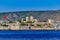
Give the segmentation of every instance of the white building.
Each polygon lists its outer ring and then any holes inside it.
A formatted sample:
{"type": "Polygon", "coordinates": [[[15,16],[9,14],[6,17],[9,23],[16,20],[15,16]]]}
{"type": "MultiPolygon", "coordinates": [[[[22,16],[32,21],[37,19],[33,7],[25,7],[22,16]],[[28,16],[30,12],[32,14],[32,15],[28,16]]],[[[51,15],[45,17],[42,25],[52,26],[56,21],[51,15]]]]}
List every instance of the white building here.
{"type": "Polygon", "coordinates": [[[51,19],[48,19],[48,23],[51,24],[55,21],[51,19]]]}
{"type": "Polygon", "coordinates": [[[29,19],[29,17],[26,17],[26,21],[30,20],[29,19]]]}
{"type": "Polygon", "coordinates": [[[30,20],[33,20],[33,16],[30,16],[30,20]]]}
{"type": "Polygon", "coordinates": [[[36,19],[33,20],[37,23],[39,21],[36,19]]]}

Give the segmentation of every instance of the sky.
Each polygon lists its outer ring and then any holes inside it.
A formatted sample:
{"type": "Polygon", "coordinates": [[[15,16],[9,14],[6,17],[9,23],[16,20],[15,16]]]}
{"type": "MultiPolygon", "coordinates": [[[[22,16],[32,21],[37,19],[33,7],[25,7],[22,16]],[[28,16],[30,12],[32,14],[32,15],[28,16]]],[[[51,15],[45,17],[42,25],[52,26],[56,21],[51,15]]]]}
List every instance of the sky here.
{"type": "Polygon", "coordinates": [[[0,0],[0,12],[5,12],[18,11],[24,11],[35,10],[37,11],[40,10],[38,11],[43,10],[59,10],[60,8],[60,0],[0,0]]]}

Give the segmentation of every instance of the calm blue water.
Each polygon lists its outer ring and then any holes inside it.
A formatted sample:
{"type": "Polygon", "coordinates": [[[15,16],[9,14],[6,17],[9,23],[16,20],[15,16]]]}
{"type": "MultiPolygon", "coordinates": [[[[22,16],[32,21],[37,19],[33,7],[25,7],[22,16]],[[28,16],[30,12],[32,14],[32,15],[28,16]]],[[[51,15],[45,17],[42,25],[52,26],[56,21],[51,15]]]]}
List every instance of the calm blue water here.
{"type": "Polygon", "coordinates": [[[0,30],[0,40],[60,40],[60,30],[0,30]]]}

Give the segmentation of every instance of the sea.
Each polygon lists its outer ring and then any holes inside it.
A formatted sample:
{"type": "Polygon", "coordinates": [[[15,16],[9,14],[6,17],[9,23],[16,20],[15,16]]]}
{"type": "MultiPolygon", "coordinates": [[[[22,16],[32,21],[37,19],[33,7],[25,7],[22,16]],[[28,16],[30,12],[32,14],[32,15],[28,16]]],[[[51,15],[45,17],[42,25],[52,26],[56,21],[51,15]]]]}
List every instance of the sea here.
{"type": "Polygon", "coordinates": [[[60,30],[0,30],[0,40],[60,40],[60,30]]]}

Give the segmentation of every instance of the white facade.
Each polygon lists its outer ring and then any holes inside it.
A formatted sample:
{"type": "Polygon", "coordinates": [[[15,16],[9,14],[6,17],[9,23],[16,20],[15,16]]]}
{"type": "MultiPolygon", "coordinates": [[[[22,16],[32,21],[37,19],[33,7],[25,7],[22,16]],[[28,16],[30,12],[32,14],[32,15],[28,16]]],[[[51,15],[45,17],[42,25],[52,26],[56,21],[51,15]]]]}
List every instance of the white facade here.
{"type": "Polygon", "coordinates": [[[55,20],[49,19],[48,18],[48,23],[52,24],[54,21],[55,20]]]}
{"type": "Polygon", "coordinates": [[[35,20],[36,24],[38,21],[36,18],[35,20]]]}
{"type": "Polygon", "coordinates": [[[33,20],[33,16],[30,16],[30,20],[33,20]]]}
{"type": "Polygon", "coordinates": [[[26,17],[26,21],[30,20],[29,19],[29,17],[26,17]]]}

